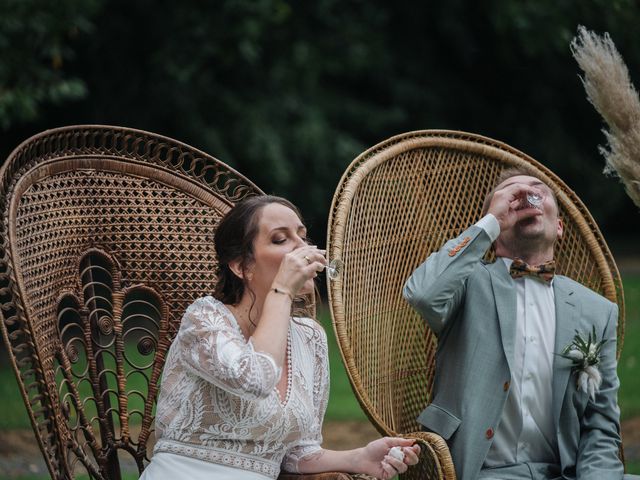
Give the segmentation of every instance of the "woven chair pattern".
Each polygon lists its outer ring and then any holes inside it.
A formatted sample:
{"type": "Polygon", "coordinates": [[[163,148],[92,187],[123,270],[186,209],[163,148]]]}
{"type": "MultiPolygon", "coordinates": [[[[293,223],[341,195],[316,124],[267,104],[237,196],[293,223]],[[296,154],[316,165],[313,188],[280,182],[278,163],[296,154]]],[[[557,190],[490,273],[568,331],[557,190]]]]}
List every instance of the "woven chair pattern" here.
{"type": "MultiPolygon", "coordinates": [[[[558,267],[560,272],[601,293],[619,305],[618,349],[622,346],[624,327],[624,308],[621,279],[611,255],[593,219],[577,196],[552,172],[528,156],[504,144],[481,136],[452,131],[419,131],[396,136],[368,150],[356,158],[344,174],[334,196],[329,221],[327,244],[330,258],[341,258],[345,265],[340,279],[328,283],[330,306],[338,341],[348,374],[357,397],[373,424],[384,435],[404,434],[410,437],[421,429],[415,418],[430,401],[435,365],[436,339],[425,324],[402,298],[403,284],[416,267],[447,240],[455,237],[479,219],[484,199],[503,168],[523,166],[533,170],[555,191],[565,227],[564,236],[557,246],[558,267]]],[[[438,436],[427,438],[437,452],[437,457],[426,461],[438,463],[442,473],[430,478],[455,478],[447,446],[438,436]]],[[[405,478],[427,478],[425,473],[408,473],[405,478]]]]}
{"type": "MultiPolygon", "coordinates": [[[[212,236],[220,219],[238,200],[261,192],[253,183],[215,158],[166,137],[120,127],[80,126],[47,131],[24,142],[11,155],[0,172],[1,227],[0,282],[3,317],[2,332],[36,436],[53,479],[72,478],[83,471],[98,479],[120,479],[120,461],[134,462],[140,472],[149,460],[158,385],[166,354],[187,306],[196,298],[214,290],[216,262],[212,236]]],[[[300,309],[312,317],[315,313],[313,297],[304,298],[300,309]]]]}

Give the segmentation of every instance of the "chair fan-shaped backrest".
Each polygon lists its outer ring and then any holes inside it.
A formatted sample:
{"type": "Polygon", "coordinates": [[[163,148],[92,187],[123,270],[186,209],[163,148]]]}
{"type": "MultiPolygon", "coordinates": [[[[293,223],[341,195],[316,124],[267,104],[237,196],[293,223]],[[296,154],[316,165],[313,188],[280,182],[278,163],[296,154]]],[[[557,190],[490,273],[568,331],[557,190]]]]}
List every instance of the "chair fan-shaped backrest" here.
{"type": "Polygon", "coordinates": [[[384,434],[405,433],[421,430],[415,418],[429,402],[435,363],[436,338],[425,324],[402,298],[402,287],[414,269],[447,240],[455,237],[479,219],[484,198],[503,168],[525,166],[533,171],[555,191],[565,227],[564,236],[556,247],[559,271],[620,304],[619,349],[623,343],[624,309],[621,279],[607,245],[587,209],[573,192],[554,174],[532,158],[502,143],[478,135],[448,131],[416,131],[393,137],[369,149],[354,160],[343,176],[334,196],[328,226],[328,256],[344,260],[344,271],[340,278],[328,284],[331,311],[340,349],[354,390],[362,406],[378,429],[384,434]]]}
{"type": "Polygon", "coordinates": [[[25,141],[11,155],[1,170],[2,245],[0,275],[4,321],[2,331],[36,435],[53,478],[73,478],[78,471],[88,472],[93,478],[120,478],[119,456],[130,459],[141,472],[148,460],[147,444],[153,430],[154,406],[165,355],[187,306],[196,298],[214,290],[216,261],[212,238],[219,220],[239,199],[261,192],[254,184],[215,158],[169,138],[119,127],[81,126],[50,130],[25,141]]]}

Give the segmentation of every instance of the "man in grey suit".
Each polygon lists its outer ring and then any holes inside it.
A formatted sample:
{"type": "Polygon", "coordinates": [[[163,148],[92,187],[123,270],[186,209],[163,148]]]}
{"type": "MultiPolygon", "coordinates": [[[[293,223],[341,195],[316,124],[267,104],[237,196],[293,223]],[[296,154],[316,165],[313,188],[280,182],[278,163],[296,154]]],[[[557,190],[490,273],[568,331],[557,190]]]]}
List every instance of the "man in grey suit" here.
{"type": "Polygon", "coordinates": [[[449,241],[416,269],[404,287],[404,297],[422,315],[439,339],[432,401],[417,419],[426,429],[440,434],[448,443],[459,479],[623,479],[623,466],[618,456],[620,441],[619,412],[617,404],[616,343],[617,305],[568,278],[553,274],[554,243],[564,233],[556,200],[550,188],[537,178],[523,171],[509,170],[503,173],[485,202],[485,216],[455,239],[449,241]],[[561,355],[578,334],[585,340],[594,330],[602,348],[598,353],[597,374],[583,374],[579,364],[561,355]],[[482,258],[493,243],[497,259],[493,264],[485,263],[482,258]]]}

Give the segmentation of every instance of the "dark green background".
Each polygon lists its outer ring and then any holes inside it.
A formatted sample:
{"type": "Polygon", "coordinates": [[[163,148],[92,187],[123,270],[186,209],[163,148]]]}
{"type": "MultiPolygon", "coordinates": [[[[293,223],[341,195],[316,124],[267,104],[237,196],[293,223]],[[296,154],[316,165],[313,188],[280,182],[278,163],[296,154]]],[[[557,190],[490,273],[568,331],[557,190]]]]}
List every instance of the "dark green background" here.
{"type": "Polygon", "coordinates": [[[638,231],[637,211],[615,179],[604,178],[598,145],[604,143],[601,119],[586,99],[569,46],[579,24],[599,33],[608,31],[624,57],[635,80],[640,83],[640,2],[633,0],[543,0],[443,1],[333,0],[303,1],[269,0],[153,0],[0,0],[0,158],[4,159],[20,141],[44,129],[79,123],[113,124],[153,131],[189,143],[234,166],[266,191],[288,197],[300,206],[319,245],[324,244],[327,214],[333,192],[344,169],[361,151],[392,135],[411,130],[437,128],[464,130],[496,138],[528,153],[555,171],[582,197],[609,239],[638,231]]]}
{"type": "MultiPolygon", "coordinates": [[[[92,123],[120,125],[159,133],[198,147],[241,171],[265,191],[288,197],[302,208],[313,238],[324,246],[327,215],[334,190],[346,166],[362,151],[390,136],[412,130],[441,128],[468,131],[496,138],[524,151],[555,171],[585,202],[616,252],[638,256],[636,236],[640,231],[638,212],[616,179],[604,177],[598,146],[604,143],[602,120],[586,99],[569,46],[580,24],[598,33],[609,32],[628,65],[632,79],[640,86],[640,0],[446,0],[442,1],[359,0],[0,0],[0,162],[23,140],[43,130],[66,125],[92,123]]],[[[621,400],[624,420],[638,415],[638,285],[636,272],[625,281],[628,304],[626,347],[620,362],[621,400]]],[[[358,411],[342,370],[333,372],[329,419],[352,418],[358,411]]],[[[24,411],[3,354],[0,360],[0,389],[8,389],[7,413],[25,427],[24,411]]],[[[640,472],[633,446],[627,451],[632,471],[640,472]]],[[[332,368],[342,368],[336,357],[332,368]]]]}

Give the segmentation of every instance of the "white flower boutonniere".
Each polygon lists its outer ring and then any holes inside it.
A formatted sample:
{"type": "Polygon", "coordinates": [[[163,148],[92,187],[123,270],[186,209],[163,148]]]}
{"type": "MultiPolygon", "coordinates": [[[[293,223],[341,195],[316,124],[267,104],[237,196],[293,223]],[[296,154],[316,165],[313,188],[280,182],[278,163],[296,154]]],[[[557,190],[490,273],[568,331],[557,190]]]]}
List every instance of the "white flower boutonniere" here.
{"type": "Polygon", "coordinates": [[[571,343],[566,346],[559,355],[572,361],[572,366],[577,375],[577,388],[582,390],[589,395],[591,399],[595,399],[595,394],[599,389],[602,382],[602,378],[598,366],[600,362],[600,352],[607,339],[597,341],[595,326],[586,339],[577,331],[571,343]]]}

